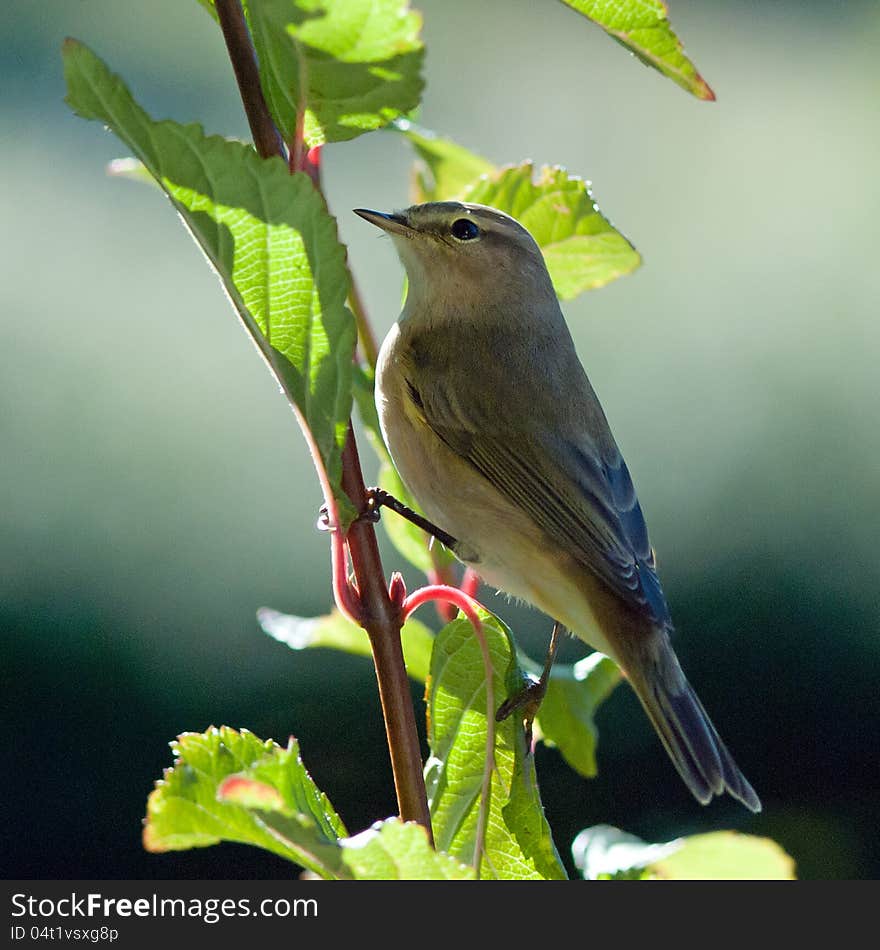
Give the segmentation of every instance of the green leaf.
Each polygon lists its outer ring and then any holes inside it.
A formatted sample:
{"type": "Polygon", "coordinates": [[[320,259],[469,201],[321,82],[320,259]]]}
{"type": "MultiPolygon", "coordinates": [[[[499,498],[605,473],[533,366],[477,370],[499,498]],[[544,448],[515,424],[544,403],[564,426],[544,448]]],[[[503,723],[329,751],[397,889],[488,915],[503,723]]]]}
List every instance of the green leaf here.
{"type": "Polygon", "coordinates": [[[546,693],[535,720],[535,734],[550,746],[556,746],[570,766],[586,778],[597,775],[596,754],[599,733],[594,720],[596,711],[622,679],[620,671],[614,662],[600,653],[594,653],[573,665],[553,666],[546,693]]]}
{"type": "Polygon", "coordinates": [[[422,16],[410,9],[407,0],[248,0],[243,4],[260,66],[261,85],[271,114],[287,142],[294,142],[300,121],[307,147],[351,139],[365,132],[380,128],[417,107],[424,84],[420,74],[425,50],[419,36],[422,16]]]}
{"type": "MultiPolygon", "coordinates": [[[[428,695],[428,733],[431,755],[425,771],[436,846],[467,863],[473,860],[486,756],[486,682],[481,651],[474,631],[467,620],[460,617],[442,629],[435,641],[428,695]]],[[[523,725],[515,716],[495,725],[495,768],[492,774],[485,852],[481,865],[481,877],[504,879],[561,879],[566,876],[555,848],[541,802],[534,767],[534,759],[526,747],[523,725]]],[[[522,680],[509,632],[500,620],[483,610],[480,614],[491,657],[496,708],[506,695],[508,686],[517,689],[522,680]]]]}
{"type": "Polygon", "coordinates": [[[795,878],[794,861],[777,843],[767,838],[748,835],[732,831],[721,831],[687,837],[662,844],[648,844],[635,836],[608,825],[598,825],[580,832],[571,846],[575,864],[586,879],[731,880],[735,879],[790,880],[795,878]]]}
{"type": "MultiPolygon", "coordinates": [[[[367,880],[449,880],[474,879],[473,869],[432,847],[424,828],[415,823],[404,823],[395,817],[375,824],[369,829],[355,836],[316,847],[317,874],[330,879],[367,880]]],[[[294,850],[301,835],[301,816],[291,812],[274,788],[248,775],[234,776],[222,784],[219,794],[223,800],[235,802],[259,815],[278,840],[294,850]]]]}
{"type": "Polygon", "coordinates": [[[602,286],[636,269],[641,263],[640,255],[626,238],[602,215],[593,199],[589,183],[559,167],[542,167],[539,178],[534,181],[534,166],[529,162],[498,169],[479,156],[448,140],[440,138],[407,122],[398,122],[395,126],[410,142],[422,164],[415,172],[415,196],[417,202],[456,199],[492,206],[516,218],[532,235],[541,249],[558,296],[563,300],[572,299],[584,291],[602,286]]]}
{"type": "Polygon", "coordinates": [[[562,0],[569,6],[597,24],[616,40],[636,55],[643,63],[654,68],[697,97],[704,100],[715,100],[714,93],[685,54],[681,43],[669,24],[666,3],[661,0],[562,0]]]}
{"type": "Polygon", "coordinates": [[[431,847],[425,830],[419,824],[402,822],[397,818],[390,818],[355,836],[339,842],[341,867],[338,877],[349,877],[360,880],[459,880],[474,879],[473,869],[450,856],[431,847]]]}
{"type": "Polygon", "coordinates": [[[248,732],[222,727],[202,734],[184,733],[173,745],[176,759],[149,797],[144,834],[145,848],[154,852],[201,847],[229,841],[259,846],[329,879],[465,879],[473,876],[472,870],[447,855],[433,851],[423,828],[391,819],[351,838],[324,794],[319,791],[302,765],[296,740],[292,739],[285,750],[248,732]]]}
{"type": "Polygon", "coordinates": [[[102,121],[128,145],[168,196],[218,274],[245,327],[296,409],[307,437],[327,473],[344,521],[354,514],[340,485],[341,455],[351,409],[351,369],[356,337],[355,323],[345,305],[349,284],[344,247],[338,241],[336,223],[306,175],[290,175],[282,159],[261,160],[250,146],[204,134],[199,126],[153,121],[135,102],[125,85],[85,45],[67,39],[63,52],[69,104],[81,117],[102,121]]]}
{"type": "Polygon", "coordinates": [[[588,182],[570,175],[561,167],[543,167],[539,180],[533,181],[533,165],[527,162],[520,165],[506,168],[476,183],[462,196],[464,200],[492,206],[511,215],[527,228],[541,248],[557,294],[563,300],[571,299],[586,290],[600,287],[634,270],[641,262],[640,255],[624,236],[602,215],[593,200],[588,182]]]}
{"type": "Polygon", "coordinates": [[[590,880],[613,879],[640,879],[650,876],[646,869],[655,861],[668,856],[683,846],[682,839],[662,844],[648,844],[636,836],[609,825],[597,825],[579,832],[573,843],[572,850],[575,866],[581,871],[584,878],[590,880]]]}
{"type": "Polygon", "coordinates": [[[461,197],[481,176],[496,173],[496,167],[487,160],[463,147],[428,130],[420,128],[405,118],[394,123],[394,127],[406,137],[419,159],[414,175],[415,199],[416,203],[456,199],[461,197]]]}
{"type": "Polygon", "coordinates": [[[221,801],[245,808],[268,828],[279,843],[312,862],[304,865],[327,879],[389,880],[473,879],[473,870],[450,856],[433,849],[424,828],[415,823],[404,823],[395,818],[374,824],[371,828],[355,836],[314,841],[309,839],[311,829],[295,789],[293,796],[288,792],[284,772],[279,770],[277,762],[265,760],[246,772],[226,779],[217,791],[221,801]],[[311,847],[311,853],[303,851],[311,847]]]}
{"type": "Polygon", "coordinates": [[[143,837],[146,850],[158,852],[213,845],[223,840],[255,845],[321,874],[326,872],[327,854],[335,853],[337,838],[347,835],[344,826],[325,796],[318,790],[302,764],[297,743],[292,738],[286,750],[271,741],[262,741],[251,733],[225,727],[208,729],[204,734],[184,733],[171,745],[176,759],[149,796],[143,837]],[[248,770],[267,786],[276,808],[284,808],[289,817],[286,837],[281,837],[254,809],[254,796],[247,800],[247,805],[218,799],[218,790],[226,779],[248,770]]]}
{"type": "Polygon", "coordinates": [[[772,839],[744,834],[732,831],[719,831],[685,838],[681,849],[651,864],[650,869],[657,878],[679,880],[733,880],[740,879],[763,880],[792,880],[796,877],[794,860],[772,839]]]}
{"type": "MultiPolygon", "coordinates": [[[[258,620],[263,630],[275,639],[295,650],[314,648],[329,648],[360,656],[371,656],[369,640],[365,631],[336,611],[323,617],[305,618],[289,615],[264,607],[258,611],[258,620]]],[[[411,616],[404,624],[401,633],[402,646],[408,674],[413,679],[424,682],[428,675],[434,638],[430,628],[411,616]]]]}

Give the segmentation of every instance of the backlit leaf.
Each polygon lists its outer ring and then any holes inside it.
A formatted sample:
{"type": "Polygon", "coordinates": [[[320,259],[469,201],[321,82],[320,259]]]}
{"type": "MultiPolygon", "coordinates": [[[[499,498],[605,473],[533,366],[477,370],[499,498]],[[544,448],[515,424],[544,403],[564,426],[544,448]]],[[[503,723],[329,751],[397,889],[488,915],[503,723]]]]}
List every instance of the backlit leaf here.
{"type": "Polygon", "coordinates": [[[668,19],[667,4],[661,0],[562,0],[570,7],[599,25],[613,38],[636,55],[643,63],[654,68],[700,99],[714,100],[714,93],[684,52],[681,42],[673,31],[668,19]]]}
{"type": "Polygon", "coordinates": [[[543,167],[536,181],[532,164],[527,162],[520,165],[506,168],[478,181],[463,194],[463,200],[488,205],[510,214],[529,230],[541,249],[558,296],[564,300],[571,299],[586,290],[600,287],[634,270],[641,262],[640,255],[625,237],[601,214],[593,200],[588,181],[569,175],[562,167],[543,167]]]}
{"type": "MultiPolygon", "coordinates": [[[[487,751],[486,679],[480,646],[469,622],[461,617],[448,624],[436,637],[428,695],[428,719],[431,756],[425,769],[436,846],[470,864],[473,860],[487,751]]],[[[515,715],[496,725],[494,758],[484,856],[481,865],[481,877],[503,879],[558,879],[566,876],[553,842],[540,798],[532,755],[526,747],[523,724],[515,715]]],[[[480,615],[491,656],[496,709],[510,688],[518,688],[522,680],[509,632],[497,618],[483,610],[480,615]]]]}
{"type": "Polygon", "coordinates": [[[420,74],[424,53],[420,37],[421,18],[405,0],[244,0],[243,5],[257,54],[262,88],[270,111],[286,142],[294,142],[300,122],[305,142],[309,147],[345,140],[382,127],[418,106],[424,83],[420,74]]]}
{"type": "Polygon", "coordinates": [[[213,266],[241,320],[296,410],[308,439],[326,471],[344,521],[353,515],[340,485],[341,455],[351,409],[351,369],[356,337],[355,323],[345,304],[349,281],[344,248],[339,242],[335,222],[307,175],[290,175],[281,158],[261,159],[251,146],[204,134],[199,126],[152,120],[135,102],[125,85],[86,46],[69,39],[63,49],[69,104],[80,116],[101,121],[123,140],[170,199],[213,266]]]}

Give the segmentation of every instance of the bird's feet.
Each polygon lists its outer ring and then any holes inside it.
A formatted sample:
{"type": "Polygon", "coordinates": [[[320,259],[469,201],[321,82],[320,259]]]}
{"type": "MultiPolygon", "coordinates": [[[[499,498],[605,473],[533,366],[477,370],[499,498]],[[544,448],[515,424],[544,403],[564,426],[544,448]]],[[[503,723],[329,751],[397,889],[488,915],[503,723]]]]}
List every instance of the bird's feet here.
{"type": "Polygon", "coordinates": [[[547,683],[543,678],[538,679],[530,678],[530,682],[526,684],[523,688],[505,700],[499,707],[495,716],[496,722],[501,722],[517,712],[521,712],[525,733],[527,749],[532,749],[533,729],[533,723],[546,693],[547,683]]]}
{"type": "Polygon", "coordinates": [[[516,712],[521,712],[526,735],[527,748],[532,749],[533,723],[547,690],[553,664],[557,654],[563,628],[557,621],[554,625],[543,670],[539,678],[530,677],[530,681],[520,690],[505,700],[497,710],[495,718],[497,722],[501,722],[516,712]]]}
{"type": "MultiPolygon", "coordinates": [[[[417,526],[451,550],[455,550],[458,544],[455,538],[401,502],[388,492],[378,487],[366,488],[366,504],[355,520],[376,523],[380,520],[382,506],[386,507],[417,526]]],[[[323,505],[320,510],[317,524],[318,530],[330,530],[329,518],[327,506],[323,505]]]]}

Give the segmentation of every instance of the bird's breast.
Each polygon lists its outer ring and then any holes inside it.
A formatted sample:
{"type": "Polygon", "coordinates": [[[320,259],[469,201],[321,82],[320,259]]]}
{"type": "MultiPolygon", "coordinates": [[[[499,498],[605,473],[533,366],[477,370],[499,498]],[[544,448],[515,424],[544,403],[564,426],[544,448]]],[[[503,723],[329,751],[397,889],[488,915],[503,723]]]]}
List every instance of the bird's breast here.
{"type": "Polygon", "coordinates": [[[598,582],[565,554],[538,527],[535,521],[439,438],[426,419],[419,387],[419,368],[413,360],[413,350],[396,326],[385,340],[377,363],[376,402],[383,435],[399,474],[427,517],[461,543],[455,554],[475,567],[485,582],[548,613],[602,652],[612,653],[594,608],[598,582]]]}
{"type": "Polygon", "coordinates": [[[470,560],[481,560],[480,530],[471,522],[481,513],[483,518],[491,515],[503,501],[485,480],[479,478],[468,463],[450,449],[436,434],[426,419],[422,400],[420,372],[424,363],[423,350],[409,345],[397,324],[390,332],[381,349],[377,365],[376,386],[376,405],[383,436],[399,474],[427,517],[462,543],[462,555],[471,554],[470,560]]]}

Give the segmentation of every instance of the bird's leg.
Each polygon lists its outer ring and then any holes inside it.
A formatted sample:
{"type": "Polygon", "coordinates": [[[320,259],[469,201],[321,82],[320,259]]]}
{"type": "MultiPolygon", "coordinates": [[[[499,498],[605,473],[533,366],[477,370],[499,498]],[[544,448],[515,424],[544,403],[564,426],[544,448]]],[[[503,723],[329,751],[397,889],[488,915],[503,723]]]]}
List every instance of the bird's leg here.
{"type": "Polygon", "coordinates": [[[553,628],[543,669],[539,679],[534,679],[502,704],[496,712],[496,721],[502,721],[518,710],[522,710],[526,733],[527,746],[531,748],[532,738],[532,725],[546,692],[553,664],[555,660],[564,628],[559,622],[555,622],[553,628]]]}
{"type": "Polygon", "coordinates": [[[449,534],[381,488],[367,488],[368,507],[366,515],[376,521],[379,520],[381,507],[386,507],[417,526],[448,548],[452,550],[457,546],[458,540],[449,534]]]}
{"type": "MultiPolygon", "coordinates": [[[[377,523],[380,519],[380,508],[386,507],[417,526],[451,550],[455,549],[458,543],[456,539],[407,506],[383,489],[376,487],[366,489],[367,504],[365,509],[359,514],[357,519],[377,523]]],[[[328,529],[326,505],[321,507],[318,522],[318,528],[323,531],[328,529]]]]}

